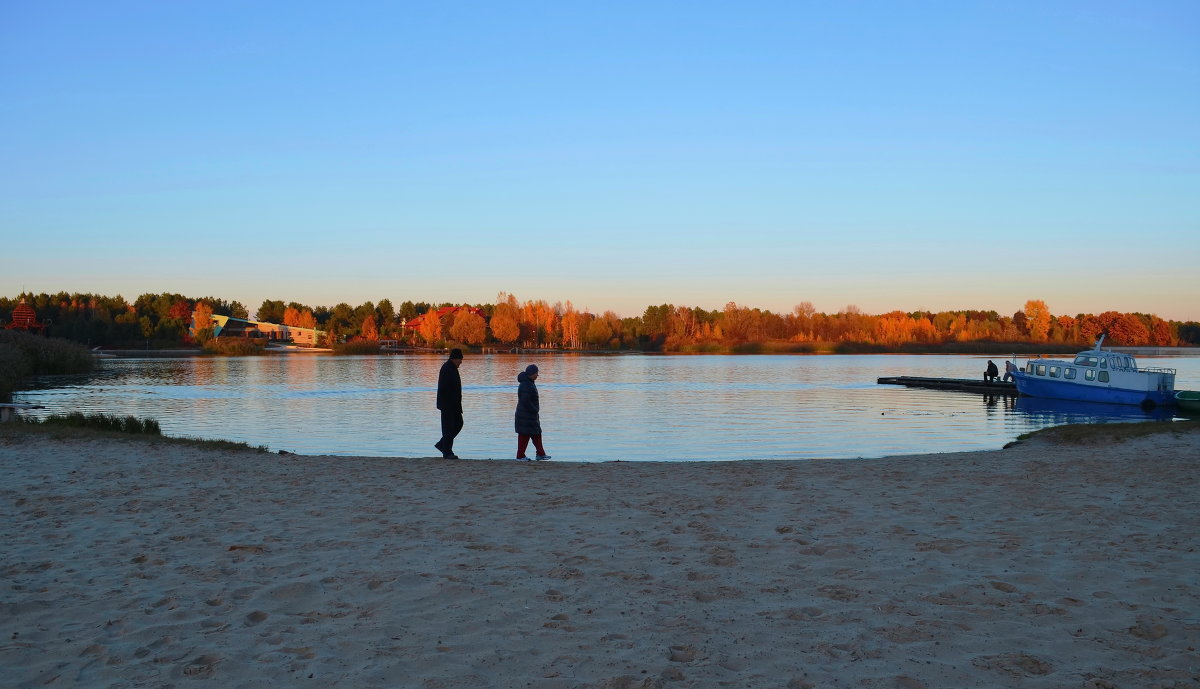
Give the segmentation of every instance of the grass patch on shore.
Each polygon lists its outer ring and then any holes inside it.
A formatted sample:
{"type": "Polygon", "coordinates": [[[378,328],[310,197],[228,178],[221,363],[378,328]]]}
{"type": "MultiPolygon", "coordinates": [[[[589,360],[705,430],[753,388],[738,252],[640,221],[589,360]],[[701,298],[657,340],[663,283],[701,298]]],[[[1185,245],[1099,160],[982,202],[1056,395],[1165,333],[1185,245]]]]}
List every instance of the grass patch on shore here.
{"type": "Polygon", "coordinates": [[[1035,438],[1044,438],[1059,444],[1084,445],[1122,441],[1167,433],[1179,434],[1195,432],[1200,429],[1200,419],[1173,422],[1167,421],[1129,422],[1093,424],[1074,424],[1045,428],[1018,436],[1017,441],[1023,441],[1035,438]]]}
{"type": "Polygon", "coordinates": [[[161,435],[161,428],[156,420],[148,418],[143,420],[133,416],[123,417],[105,414],[94,414],[88,415],[78,412],[50,415],[41,419],[30,417],[22,418],[22,423],[30,425],[63,426],[132,434],[161,435]]]}
{"type": "Polygon", "coordinates": [[[122,440],[163,442],[205,449],[227,451],[245,451],[265,453],[269,451],[266,446],[251,446],[243,442],[186,437],[171,437],[162,435],[158,422],[153,419],[141,419],[100,414],[87,416],[77,413],[65,415],[53,415],[43,419],[23,418],[17,423],[0,424],[0,437],[10,441],[34,437],[60,439],[118,438],[122,440]]]}

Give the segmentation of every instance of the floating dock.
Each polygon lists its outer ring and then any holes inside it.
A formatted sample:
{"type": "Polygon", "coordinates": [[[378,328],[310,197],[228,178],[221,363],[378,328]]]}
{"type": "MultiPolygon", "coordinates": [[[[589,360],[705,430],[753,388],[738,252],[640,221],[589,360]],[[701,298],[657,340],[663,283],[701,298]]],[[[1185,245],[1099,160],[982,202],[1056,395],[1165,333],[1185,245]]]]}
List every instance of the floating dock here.
{"type": "Polygon", "coordinates": [[[906,376],[881,377],[876,380],[878,384],[898,385],[931,389],[948,390],[994,395],[1019,396],[1014,382],[986,382],[981,380],[965,379],[937,378],[906,376]]]}

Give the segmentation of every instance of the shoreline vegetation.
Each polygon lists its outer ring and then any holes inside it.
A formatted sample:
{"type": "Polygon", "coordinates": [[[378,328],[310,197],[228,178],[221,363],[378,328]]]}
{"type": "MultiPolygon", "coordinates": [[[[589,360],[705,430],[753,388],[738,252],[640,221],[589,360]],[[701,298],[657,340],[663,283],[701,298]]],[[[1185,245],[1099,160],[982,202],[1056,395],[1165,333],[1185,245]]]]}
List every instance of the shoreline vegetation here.
{"type": "Polygon", "coordinates": [[[75,439],[128,439],[218,450],[262,453],[269,452],[266,446],[252,446],[244,442],[183,436],[166,436],[162,434],[160,425],[155,419],[130,416],[123,417],[104,414],[85,415],[80,412],[61,415],[51,415],[43,418],[21,417],[17,423],[0,425],[0,437],[8,441],[17,441],[40,438],[56,440],[75,439]]]}
{"type": "Polygon", "coordinates": [[[95,369],[96,359],[86,347],[73,342],[57,338],[50,338],[12,330],[0,330],[0,402],[10,402],[13,391],[19,388],[22,382],[32,376],[50,374],[67,374],[86,373],[95,369]]]}
{"type": "MultiPolygon", "coordinates": [[[[522,301],[502,291],[494,302],[474,305],[404,301],[397,306],[389,299],[357,305],[315,306],[267,299],[254,311],[254,321],[316,331],[317,345],[341,354],[373,353],[386,341],[404,347],[591,352],[632,352],[692,354],[825,353],[1070,353],[1093,344],[1101,333],[1109,346],[1146,347],[1200,346],[1200,322],[1165,320],[1153,314],[1106,311],[1098,314],[1054,315],[1044,301],[1033,299],[1009,316],[991,310],[899,311],[870,315],[851,304],[835,313],[817,312],[810,302],[799,302],[790,313],[778,313],[731,302],[716,310],[670,304],[648,306],[640,316],[621,317],[611,311],[596,313],[578,309],[570,302],[522,301]]],[[[239,302],[210,297],[193,298],[178,294],[143,294],[131,303],[120,296],[60,292],[0,297],[0,321],[7,321],[23,299],[54,336],[109,350],[202,349],[213,354],[242,355],[264,353],[265,338],[214,336],[213,315],[250,319],[250,311],[239,302]]]]}

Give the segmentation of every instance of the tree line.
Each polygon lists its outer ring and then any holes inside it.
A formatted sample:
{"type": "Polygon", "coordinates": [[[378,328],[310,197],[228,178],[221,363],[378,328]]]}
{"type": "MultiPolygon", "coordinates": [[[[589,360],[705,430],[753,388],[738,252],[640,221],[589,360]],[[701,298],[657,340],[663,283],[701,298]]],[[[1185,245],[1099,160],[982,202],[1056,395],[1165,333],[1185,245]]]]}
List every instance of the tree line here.
{"type": "Polygon", "coordinates": [[[1107,334],[1107,343],[1126,346],[1200,346],[1200,323],[1165,320],[1153,314],[1107,311],[1097,314],[1054,315],[1043,300],[1030,300],[1011,316],[988,310],[915,311],[866,314],[852,304],[832,314],[819,312],[806,300],[784,314],[732,303],[715,310],[668,304],[648,306],[640,316],[621,317],[612,311],[594,313],[576,308],[571,302],[523,301],[502,291],[494,303],[474,305],[404,301],[397,306],[389,299],[352,306],[343,302],[330,307],[267,299],[252,314],[239,302],[210,297],[193,298],[178,294],[143,294],[131,303],[122,297],[61,292],[0,297],[0,320],[7,321],[22,298],[36,310],[40,321],[49,322],[52,335],[93,346],[165,348],[196,345],[213,314],[322,330],[327,344],[395,340],[415,346],[441,347],[454,345],[612,351],[725,352],[784,351],[952,351],[973,344],[1017,344],[1074,347],[1092,344],[1101,333],[1107,334]]]}

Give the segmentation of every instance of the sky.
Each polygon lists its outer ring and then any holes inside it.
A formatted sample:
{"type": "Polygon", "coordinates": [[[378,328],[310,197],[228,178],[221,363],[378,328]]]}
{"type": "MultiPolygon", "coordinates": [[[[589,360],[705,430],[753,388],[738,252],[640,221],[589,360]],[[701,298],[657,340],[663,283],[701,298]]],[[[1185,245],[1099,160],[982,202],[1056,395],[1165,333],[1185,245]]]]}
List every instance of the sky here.
{"type": "Polygon", "coordinates": [[[630,316],[662,302],[718,310],[730,301],[783,313],[804,301],[829,314],[853,304],[866,313],[984,308],[1008,315],[1041,298],[1055,315],[1131,310],[1177,320],[1200,320],[1195,278],[1200,259],[1200,2],[1019,1],[553,2],[23,2],[0,0],[0,295],[64,291],[126,296],[170,292],[242,302],[253,311],[265,298],[321,305],[370,301],[492,303],[500,292],[630,316]]]}

